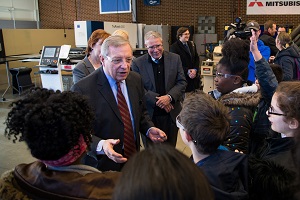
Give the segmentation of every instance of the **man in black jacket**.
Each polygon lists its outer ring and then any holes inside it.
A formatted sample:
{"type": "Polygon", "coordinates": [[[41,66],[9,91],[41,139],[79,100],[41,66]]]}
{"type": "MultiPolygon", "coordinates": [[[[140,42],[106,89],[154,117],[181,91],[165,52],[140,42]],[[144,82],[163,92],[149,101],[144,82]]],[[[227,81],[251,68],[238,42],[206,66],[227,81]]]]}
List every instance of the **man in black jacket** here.
{"type": "Polygon", "coordinates": [[[277,49],[274,36],[277,31],[276,29],[276,25],[274,21],[270,20],[268,20],[264,25],[264,31],[262,35],[261,35],[259,39],[263,41],[265,45],[270,47],[271,52],[271,56],[275,56],[278,51],[278,49],[277,49]]]}
{"type": "Polygon", "coordinates": [[[179,55],[181,59],[184,72],[187,82],[187,86],[185,92],[190,92],[195,91],[195,90],[200,88],[201,82],[199,74],[199,57],[197,52],[196,47],[193,41],[189,41],[190,35],[189,29],[186,27],[180,27],[177,31],[177,41],[171,45],[170,50],[170,51],[179,55]]]}

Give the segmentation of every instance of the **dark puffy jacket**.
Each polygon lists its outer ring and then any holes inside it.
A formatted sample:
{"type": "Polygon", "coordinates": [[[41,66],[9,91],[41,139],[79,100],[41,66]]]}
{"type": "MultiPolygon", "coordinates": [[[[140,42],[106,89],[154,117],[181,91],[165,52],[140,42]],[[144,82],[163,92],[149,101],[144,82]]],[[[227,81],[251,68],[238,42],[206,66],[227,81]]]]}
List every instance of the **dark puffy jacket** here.
{"type": "Polygon", "coordinates": [[[248,153],[249,136],[251,129],[253,121],[253,115],[256,108],[260,100],[261,96],[259,92],[249,91],[245,90],[246,87],[242,87],[237,89],[230,93],[224,95],[219,98],[216,98],[213,96],[219,93],[215,90],[208,93],[211,95],[216,99],[223,103],[224,105],[228,107],[229,113],[231,117],[230,126],[230,133],[226,138],[223,144],[225,146],[229,149],[233,151],[238,150],[244,153],[248,153]]]}
{"type": "Polygon", "coordinates": [[[297,80],[297,69],[298,71],[295,61],[297,60],[295,59],[300,59],[300,50],[298,46],[294,44],[291,45],[291,46],[278,52],[275,58],[274,63],[278,64],[282,67],[283,73],[283,81],[296,80],[297,80]]]}

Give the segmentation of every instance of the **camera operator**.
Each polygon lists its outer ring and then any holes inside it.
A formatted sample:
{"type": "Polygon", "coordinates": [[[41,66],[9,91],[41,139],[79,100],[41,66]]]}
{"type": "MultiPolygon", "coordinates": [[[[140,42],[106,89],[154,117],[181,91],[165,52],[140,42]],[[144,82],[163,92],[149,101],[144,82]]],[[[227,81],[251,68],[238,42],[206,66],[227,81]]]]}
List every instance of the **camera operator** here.
{"type": "MultiPolygon", "coordinates": [[[[245,27],[245,31],[249,31],[254,30],[255,32],[255,36],[258,41],[257,42],[258,49],[262,55],[266,60],[269,60],[270,55],[270,51],[271,52],[269,47],[265,45],[264,44],[262,40],[258,39],[261,33],[260,27],[258,23],[256,21],[252,20],[247,22],[247,26],[245,27]]],[[[254,83],[255,81],[255,64],[253,56],[251,52],[249,52],[250,60],[248,67],[249,71],[248,78],[248,80],[254,83]]],[[[248,38],[250,42],[250,37],[246,37],[248,38]]]]}
{"type": "MultiPolygon", "coordinates": [[[[262,40],[258,39],[261,33],[260,27],[258,23],[254,20],[248,20],[247,23],[248,24],[242,23],[242,19],[239,17],[237,17],[234,24],[231,24],[230,28],[227,33],[225,40],[229,40],[232,38],[239,38],[245,40],[249,40],[249,44],[250,42],[250,38],[252,35],[251,29],[255,31],[255,35],[258,40],[257,44],[258,48],[262,55],[266,60],[269,60],[270,55],[271,51],[269,47],[265,45],[264,44],[262,40]]],[[[250,60],[248,67],[249,71],[248,77],[248,81],[251,81],[253,84],[255,81],[255,65],[253,56],[251,52],[249,50],[249,54],[250,60]]]]}
{"type": "Polygon", "coordinates": [[[227,35],[224,40],[224,41],[229,40],[232,38],[235,38],[246,39],[252,36],[251,31],[249,30],[245,31],[246,25],[245,23],[242,23],[242,21],[241,17],[237,17],[236,19],[235,17],[235,23],[231,23],[228,30],[227,35]]]}

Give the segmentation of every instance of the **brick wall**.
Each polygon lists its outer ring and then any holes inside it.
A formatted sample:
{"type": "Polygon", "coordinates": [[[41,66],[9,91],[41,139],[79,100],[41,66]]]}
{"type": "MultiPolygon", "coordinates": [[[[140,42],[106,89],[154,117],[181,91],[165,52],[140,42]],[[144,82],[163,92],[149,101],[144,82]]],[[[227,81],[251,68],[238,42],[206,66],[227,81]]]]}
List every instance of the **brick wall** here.
{"type": "MultiPolygon", "coordinates": [[[[230,24],[238,16],[242,17],[243,21],[245,22],[250,19],[255,19],[260,24],[262,24],[269,19],[275,20],[277,24],[287,24],[292,25],[295,27],[300,24],[299,15],[254,15],[246,16],[246,0],[233,0],[229,1],[219,0],[186,0],[182,1],[168,0],[161,0],[161,5],[157,6],[145,6],[142,0],[137,0],[137,22],[148,24],[165,24],[177,26],[186,25],[192,25],[196,28],[198,25],[198,16],[216,16],[216,32],[218,35],[218,40],[222,40],[224,33],[224,26],[230,24]]],[[[61,0],[39,0],[39,7],[41,26],[43,28],[55,29],[58,28],[73,28],[73,21],[86,20],[126,22],[132,22],[132,14],[106,14],[100,15],[99,10],[99,0],[69,0],[65,1],[61,0]],[[60,2],[62,2],[62,8],[61,10],[60,2]],[[62,19],[63,16],[64,22],[62,19]]]]}

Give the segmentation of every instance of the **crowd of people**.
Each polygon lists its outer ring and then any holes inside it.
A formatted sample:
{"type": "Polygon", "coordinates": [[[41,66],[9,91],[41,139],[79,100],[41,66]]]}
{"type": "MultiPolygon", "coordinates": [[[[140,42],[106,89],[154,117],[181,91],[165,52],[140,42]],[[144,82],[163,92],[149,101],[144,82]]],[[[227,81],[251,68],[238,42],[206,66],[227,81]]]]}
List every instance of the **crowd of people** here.
{"type": "Polygon", "coordinates": [[[11,104],[11,109],[6,120],[5,136],[14,142],[25,141],[32,155],[37,161],[27,164],[20,164],[0,177],[0,199],[173,199],[215,199],[219,200],[244,199],[295,199],[299,198],[300,174],[300,86],[298,70],[300,51],[283,28],[273,37],[277,31],[275,22],[267,20],[262,37],[258,22],[249,19],[246,29],[253,35],[246,39],[231,38],[222,45],[222,57],[216,66],[215,79],[215,89],[207,94],[201,91],[201,84],[199,72],[199,58],[195,44],[190,39],[189,29],[185,27],[178,28],[176,42],[172,44],[170,52],[164,50],[162,36],[156,31],[148,31],[144,37],[147,54],[134,58],[127,31],[119,30],[111,34],[99,29],[93,32],[88,42],[87,55],[76,67],[73,72],[74,84],[70,91],[61,92],[40,88],[34,88],[11,104]],[[175,149],[178,132],[182,140],[192,153],[190,158],[175,149]],[[141,151],[142,142],[145,148],[141,151]]]}

